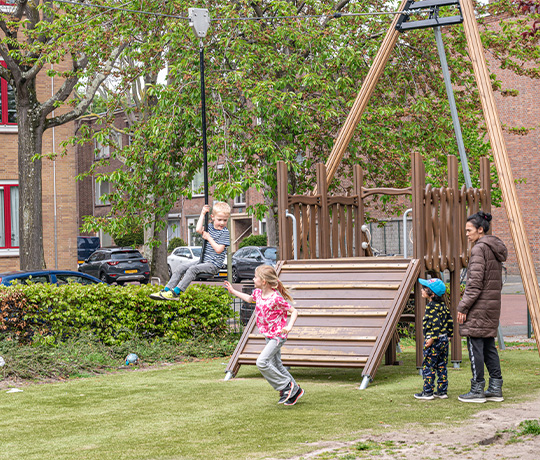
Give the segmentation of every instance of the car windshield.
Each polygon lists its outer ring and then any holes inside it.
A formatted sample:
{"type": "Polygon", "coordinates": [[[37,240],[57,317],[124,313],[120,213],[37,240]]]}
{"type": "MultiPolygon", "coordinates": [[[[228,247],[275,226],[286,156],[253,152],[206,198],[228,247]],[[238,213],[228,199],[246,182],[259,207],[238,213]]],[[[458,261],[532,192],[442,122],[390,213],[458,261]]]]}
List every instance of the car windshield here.
{"type": "Polygon", "coordinates": [[[275,261],[276,261],[277,257],[276,255],[277,253],[277,249],[272,247],[268,247],[268,248],[263,249],[263,256],[268,259],[275,261]]]}
{"type": "Polygon", "coordinates": [[[192,252],[195,257],[200,257],[201,255],[201,250],[203,249],[199,248],[192,248],[192,252]]]}
{"type": "Polygon", "coordinates": [[[120,252],[115,252],[111,254],[111,259],[114,260],[138,259],[142,259],[142,255],[137,251],[118,251],[120,252]]]}

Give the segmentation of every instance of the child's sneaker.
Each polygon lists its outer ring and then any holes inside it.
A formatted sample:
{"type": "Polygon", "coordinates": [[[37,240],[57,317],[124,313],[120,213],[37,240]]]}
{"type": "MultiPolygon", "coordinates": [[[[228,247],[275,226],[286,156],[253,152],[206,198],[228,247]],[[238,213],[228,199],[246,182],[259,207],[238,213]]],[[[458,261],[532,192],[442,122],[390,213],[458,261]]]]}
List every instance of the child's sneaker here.
{"type": "Polygon", "coordinates": [[[163,298],[161,296],[164,291],[158,291],[160,292],[156,292],[149,295],[150,298],[154,300],[163,300],[163,298]]]}
{"type": "Polygon", "coordinates": [[[297,401],[303,396],[304,392],[305,391],[298,386],[298,390],[288,399],[284,402],[284,405],[288,405],[287,406],[296,404],[297,401]]]}
{"type": "Polygon", "coordinates": [[[281,404],[288,400],[291,395],[293,389],[293,385],[292,382],[288,382],[290,383],[282,390],[280,390],[280,398],[277,404],[281,404]]]}
{"type": "Polygon", "coordinates": [[[170,291],[162,291],[159,293],[162,300],[179,300],[179,298],[180,296],[176,294],[173,290],[168,290],[170,291]]]}
{"type": "Polygon", "coordinates": [[[435,398],[442,399],[448,399],[448,397],[447,393],[438,392],[434,392],[433,395],[435,398]]]}
{"type": "Polygon", "coordinates": [[[416,399],[425,400],[433,400],[434,398],[434,394],[432,393],[428,393],[423,391],[420,393],[413,394],[416,399]]]}

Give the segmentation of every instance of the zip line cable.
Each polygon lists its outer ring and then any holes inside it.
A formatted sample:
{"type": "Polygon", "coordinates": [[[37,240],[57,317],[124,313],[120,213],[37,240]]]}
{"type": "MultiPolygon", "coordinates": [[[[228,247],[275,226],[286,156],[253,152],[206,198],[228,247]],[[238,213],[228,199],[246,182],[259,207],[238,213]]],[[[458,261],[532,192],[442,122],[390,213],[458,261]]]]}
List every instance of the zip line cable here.
{"type": "MultiPolygon", "coordinates": [[[[310,19],[333,18],[338,18],[351,16],[376,16],[385,15],[408,14],[412,14],[413,12],[407,11],[402,11],[378,12],[356,13],[343,13],[337,12],[330,15],[325,14],[315,15],[302,15],[284,16],[244,17],[228,18],[222,17],[214,18],[210,18],[211,22],[218,21],[255,21],[279,19],[310,19]]],[[[189,20],[191,18],[184,16],[159,13],[141,10],[136,10],[118,7],[79,2],[67,0],[53,0],[54,2],[68,4],[90,8],[97,8],[109,10],[113,10],[133,13],[147,15],[189,20]]],[[[414,13],[421,13],[425,11],[415,10],[414,13]]]]}

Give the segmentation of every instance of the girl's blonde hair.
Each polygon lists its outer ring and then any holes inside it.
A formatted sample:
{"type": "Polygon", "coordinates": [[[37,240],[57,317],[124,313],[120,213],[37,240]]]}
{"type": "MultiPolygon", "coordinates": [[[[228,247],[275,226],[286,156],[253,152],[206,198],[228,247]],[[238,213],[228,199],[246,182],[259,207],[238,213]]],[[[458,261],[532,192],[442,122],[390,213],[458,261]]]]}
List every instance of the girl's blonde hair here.
{"type": "Polygon", "coordinates": [[[259,278],[267,283],[273,289],[277,289],[280,294],[288,301],[293,301],[292,297],[289,290],[285,287],[279,279],[275,270],[271,265],[261,265],[256,268],[255,273],[259,278]]]}

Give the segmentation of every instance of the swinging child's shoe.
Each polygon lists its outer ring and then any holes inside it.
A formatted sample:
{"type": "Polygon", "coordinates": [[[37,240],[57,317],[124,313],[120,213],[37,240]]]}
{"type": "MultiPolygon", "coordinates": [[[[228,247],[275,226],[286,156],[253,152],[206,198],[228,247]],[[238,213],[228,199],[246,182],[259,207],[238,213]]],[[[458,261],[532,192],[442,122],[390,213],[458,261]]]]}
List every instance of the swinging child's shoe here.
{"type": "Polygon", "coordinates": [[[284,403],[285,406],[293,405],[303,396],[304,392],[305,391],[298,386],[298,390],[287,400],[284,403]]]}
{"type": "Polygon", "coordinates": [[[280,390],[280,398],[278,402],[278,404],[286,403],[284,402],[288,400],[291,395],[293,388],[294,384],[293,386],[292,380],[283,390],[280,390]]]}

